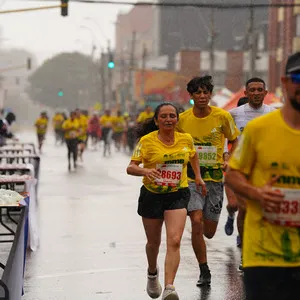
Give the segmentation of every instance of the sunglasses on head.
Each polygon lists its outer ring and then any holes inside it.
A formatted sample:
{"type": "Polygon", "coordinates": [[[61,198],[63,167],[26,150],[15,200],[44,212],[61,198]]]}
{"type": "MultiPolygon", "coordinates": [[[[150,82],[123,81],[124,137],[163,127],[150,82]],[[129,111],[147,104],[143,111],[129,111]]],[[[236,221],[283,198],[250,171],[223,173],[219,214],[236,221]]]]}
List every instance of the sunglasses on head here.
{"type": "Polygon", "coordinates": [[[287,78],[288,76],[291,80],[293,82],[291,83],[300,84],[300,73],[290,73],[292,74],[287,74],[287,78]]]}

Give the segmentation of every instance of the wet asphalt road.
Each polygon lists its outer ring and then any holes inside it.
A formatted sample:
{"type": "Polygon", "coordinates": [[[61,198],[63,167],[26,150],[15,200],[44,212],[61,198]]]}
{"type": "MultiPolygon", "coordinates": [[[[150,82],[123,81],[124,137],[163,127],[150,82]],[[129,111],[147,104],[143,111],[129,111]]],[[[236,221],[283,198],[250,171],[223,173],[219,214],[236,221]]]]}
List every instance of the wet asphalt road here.
{"type": "MultiPolygon", "coordinates": [[[[140,218],[136,212],[138,195],[142,178],[129,176],[125,172],[129,159],[129,154],[113,152],[111,157],[102,158],[102,149],[97,151],[87,150],[84,156],[84,162],[80,164],[76,172],[68,173],[65,146],[54,147],[54,137],[48,134],[41,160],[38,207],[40,239],[40,248],[35,252],[30,252],[27,257],[23,300],[137,300],[150,299],[145,292],[146,280],[146,257],[144,251],[145,237],[140,218]]],[[[225,236],[224,229],[226,214],[224,208],[216,236],[207,242],[209,264],[212,274],[211,288],[201,289],[195,285],[199,275],[199,268],[191,246],[189,219],[182,239],[181,254],[181,262],[175,284],[181,300],[243,300],[242,275],[237,270],[239,262],[240,252],[235,243],[237,230],[231,237],[225,236]]],[[[162,282],[165,245],[163,237],[159,259],[162,282]]],[[[35,141],[34,132],[19,134],[23,141],[35,141]]]]}

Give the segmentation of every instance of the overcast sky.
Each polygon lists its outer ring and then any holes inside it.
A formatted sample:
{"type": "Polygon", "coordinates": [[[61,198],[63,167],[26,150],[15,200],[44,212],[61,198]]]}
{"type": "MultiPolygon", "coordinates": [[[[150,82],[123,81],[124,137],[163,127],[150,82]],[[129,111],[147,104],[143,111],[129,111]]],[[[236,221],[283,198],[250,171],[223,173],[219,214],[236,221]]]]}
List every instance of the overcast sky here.
{"type": "MultiPolygon", "coordinates": [[[[118,12],[128,12],[132,6],[118,5],[92,4],[76,3],[71,2],[69,5],[69,16],[63,18],[60,14],[60,8],[36,11],[4,14],[0,14],[0,27],[2,31],[2,35],[1,48],[24,48],[34,53],[40,63],[58,53],[69,51],[79,51],[90,55],[93,43],[97,46],[96,54],[98,57],[102,47],[107,48],[107,39],[111,40],[113,47],[114,43],[114,26],[118,12]]],[[[21,0],[17,1],[13,0],[0,0],[0,11],[5,10],[56,5],[60,4],[60,0],[54,1],[31,1],[21,0]]]]}

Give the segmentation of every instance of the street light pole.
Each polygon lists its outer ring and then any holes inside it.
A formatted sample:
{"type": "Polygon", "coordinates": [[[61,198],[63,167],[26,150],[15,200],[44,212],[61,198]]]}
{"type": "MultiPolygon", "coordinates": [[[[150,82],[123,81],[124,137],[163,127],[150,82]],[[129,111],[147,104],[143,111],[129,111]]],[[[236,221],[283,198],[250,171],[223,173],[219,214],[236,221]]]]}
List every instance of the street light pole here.
{"type": "MultiPolygon", "coordinates": [[[[112,86],[112,69],[107,67],[109,66],[107,65],[106,64],[106,68],[108,68],[108,98],[109,102],[114,104],[114,98],[112,86]]],[[[107,46],[108,57],[110,56],[111,52],[110,40],[108,40],[108,48],[107,46]]]]}
{"type": "Polygon", "coordinates": [[[106,109],[107,104],[106,97],[106,88],[105,90],[106,85],[105,78],[106,62],[105,55],[103,49],[101,51],[101,62],[100,67],[101,85],[101,90],[102,98],[101,100],[102,104],[102,108],[105,109],[106,109]]]}
{"type": "Polygon", "coordinates": [[[92,41],[91,55],[92,61],[94,58],[94,53],[97,47],[96,48],[95,41],[96,39],[95,34],[91,28],[90,28],[86,26],[82,25],[81,24],[80,29],[84,29],[89,31],[91,33],[92,41]]]}

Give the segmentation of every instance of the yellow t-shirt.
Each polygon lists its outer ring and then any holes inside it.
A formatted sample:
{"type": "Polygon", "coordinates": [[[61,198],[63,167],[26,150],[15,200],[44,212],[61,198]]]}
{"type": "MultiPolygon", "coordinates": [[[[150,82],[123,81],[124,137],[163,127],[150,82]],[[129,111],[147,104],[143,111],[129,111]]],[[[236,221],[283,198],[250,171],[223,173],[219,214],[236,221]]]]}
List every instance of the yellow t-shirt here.
{"type": "MultiPolygon", "coordinates": [[[[185,132],[191,134],[199,157],[203,180],[208,181],[220,182],[223,178],[223,173],[221,167],[223,163],[224,142],[226,137],[230,141],[235,140],[240,133],[236,126],[232,117],[229,112],[217,107],[211,106],[211,112],[206,118],[199,118],[194,115],[193,108],[187,110],[180,114],[177,130],[181,132],[185,132]]],[[[189,165],[188,170],[189,181],[193,181],[194,176],[190,166],[189,165]]]]}
{"type": "Polygon", "coordinates": [[[62,125],[64,121],[64,117],[60,114],[56,114],[52,119],[52,121],[54,129],[61,129],[62,127],[62,125]]]}
{"type": "Polygon", "coordinates": [[[35,123],[37,134],[46,134],[48,124],[48,120],[45,118],[38,118],[35,123]]]}
{"type": "Polygon", "coordinates": [[[157,182],[151,181],[145,177],[143,179],[144,186],[150,191],[154,193],[166,193],[178,191],[178,189],[188,187],[187,174],[187,164],[190,158],[195,155],[195,151],[192,138],[189,134],[186,134],[175,132],[175,140],[173,145],[169,146],[161,142],[158,138],[158,131],[154,131],[141,138],[135,149],[131,159],[143,163],[144,168],[155,168],[161,170],[162,178],[157,182]]]}
{"type": "Polygon", "coordinates": [[[80,115],[80,118],[78,120],[79,124],[79,128],[78,139],[84,141],[87,139],[88,120],[88,117],[84,115],[80,115]]]}
{"type": "MultiPolygon", "coordinates": [[[[263,186],[275,175],[281,176],[273,187],[295,189],[300,193],[300,130],[295,130],[289,127],[284,121],[280,109],[249,122],[245,128],[238,145],[229,162],[230,167],[239,171],[246,175],[254,186],[263,186]]],[[[260,204],[248,198],[247,203],[247,212],[244,226],[243,249],[243,261],[244,267],[263,266],[276,266],[280,267],[289,266],[300,266],[300,228],[287,227],[273,224],[263,218],[263,212],[260,204]]],[[[300,205],[297,205],[297,214],[300,214],[300,205]]],[[[296,208],[290,205],[290,210],[296,208]]]]}
{"type": "Polygon", "coordinates": [[[101,126],[106,127],[112,127],[114,117],[112,116],[108,116],[104,115],[100,118],[100,122],[101,126]]]}
{"type": "Polygon", "coordinates": [[[154,116],[154,112],[152,112],[148,113],[144,111],[140,113],[137,119],[137,121],[138,123],[143,122],[148,119],[153,117],[154,116]]]}
{"type": "Polygon", "coordinates": [[[113,119],[113,131],[117,133],[120,133],[124,131],[125,127],[125,121],[123,116],[115,116],[113,119]]]}
{"type": "Polygon", "coordinates": [[[78,137],[79,131],[79,123],[78,119],[70,120],[72,119],[67,119],[63,124],[63,126],[62,127],[65,132],[65,139],[74,139],[78,137]]]}

